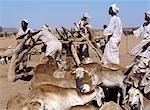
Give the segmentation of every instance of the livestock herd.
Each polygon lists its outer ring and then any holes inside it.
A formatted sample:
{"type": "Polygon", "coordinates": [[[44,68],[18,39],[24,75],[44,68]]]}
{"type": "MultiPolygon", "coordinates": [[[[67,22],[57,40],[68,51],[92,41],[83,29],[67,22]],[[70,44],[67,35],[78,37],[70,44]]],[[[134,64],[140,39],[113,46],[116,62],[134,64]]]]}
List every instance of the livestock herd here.
{"type": "Polygon", "coordinates": [[[35,67],[33,77],[30,84],[30,91],[27,96],[18,94],[8,100],[7,107],[8,110],[81,110],[100,110],[110,102],[108,101],[114,101],[120,108],[118,109],[124,109],[128,110],[128,108],[132,110],[144,110],[143,101],[143,94],[149,98],[149,91],[149,79],[147,82],[147,78],[149,78],[150,70],[150,64],[149,66],[150,59],[141,58],[137,59],[133,63],[130,68],[125,70],[121,69],[115,71],[104,67],[100,64],[93,62],[89,61],[89,57],[86,62],[87,64],[82,63],[76,68],[64,70],[60,70],[57,66],[52,60],[47,62],[43,64],[40,64],[35,67]],[[136,77],[141,73],[140,78],[136,77]],[[140,71],[139,68],[143,68],[140,71]],[[113,90],[111,89],[116,88],[113,90]]]}
{"type": "MultiPolygon", "coordinates": [[[[91,58],[84,58],[81,62],[77,63],[76,60],[77,60],[75,56],[70,57],[66,57],[62,64],[62,68],[58,68],[58,65],[54,61],[54,59],[50,57],[49,60],[37,65],[33,70],[32,77],[29,87],[30,91],[27,95],[21,94],[17,94],[10,98],[7,103],[6,108],[8,110],[110,110],[108,109],[117,110],[123,110],[121,109],[130,110],[144,110],[143,100],[143,96],[150,100],[149,92],[150,94],[150,59],[142,57],[136,57],[132,64],[127,68],[118,67],[118,69],[114,70],[107,68],[103,67],[101,63],[93,62],[91,58]],[[116,108],[111,108],[112,105],[116,108]]],[[[3,58],[2,64],[6,62],[3,58]]]]}

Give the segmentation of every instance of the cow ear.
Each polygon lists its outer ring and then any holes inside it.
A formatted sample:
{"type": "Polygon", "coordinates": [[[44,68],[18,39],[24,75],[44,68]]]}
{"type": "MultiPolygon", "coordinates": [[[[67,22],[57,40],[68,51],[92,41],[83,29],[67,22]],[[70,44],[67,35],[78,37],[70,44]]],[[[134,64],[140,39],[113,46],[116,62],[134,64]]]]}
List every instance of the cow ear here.
{"type": "Polygon", "coordinates": [[[88,71],[84,69],[85,74],[86,73],[90,73],[88,71]]]}
{"type": "Polygon", "coordinates": [[[76,73],[75,69],[73,72],[72,70],[72,74],[75,74],[76,73]]]}
{"type": "Polygon", "coordinates": [[[41,102],[40,102],[36,100],[35,100],[33,101],[32,101],[29,103],[31,108],[40,108],[41,106],[41,102]]]}
{"type": "Polygon", "coordinates": [[[150,93],[150,84],[149,84],[145,86],[144,88],[144,92],[146,95],[149,91],[150,93]]]}
{"type": "Polygon", "coordinates": [[[129,95],[126,95],[126,96],[123,101],[122,104],[126,104],[128,101],[129,95]]]}
{"type": "Polygon", "coordinates": [[[139,96],[141,96],[139,98],[141,99],[139,99],[141,104],[142,110],[144,107],[143,100],[143,96],[140,92],[139,96]]]}
{"type": "Polygon", "coordinates": [[[148,65],[150,68],[150,61],[149,59],[148,65]]]}
{"type": "Polygon", "coordinates": [[[133,84],[135,88],[138,88],[138,81],[134,81],[133,84]]]}

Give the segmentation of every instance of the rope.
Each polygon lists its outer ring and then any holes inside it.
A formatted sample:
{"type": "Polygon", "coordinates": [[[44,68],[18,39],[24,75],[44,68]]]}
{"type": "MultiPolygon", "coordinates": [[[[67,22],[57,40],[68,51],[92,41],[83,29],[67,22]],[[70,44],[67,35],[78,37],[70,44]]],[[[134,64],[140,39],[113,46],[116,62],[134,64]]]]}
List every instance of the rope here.
{"type": "Polygon", "coordinates": [[[128,35],[126,35],[126,50],[127,54],[129,54],[129,50],[128,43],[128,35]]]}

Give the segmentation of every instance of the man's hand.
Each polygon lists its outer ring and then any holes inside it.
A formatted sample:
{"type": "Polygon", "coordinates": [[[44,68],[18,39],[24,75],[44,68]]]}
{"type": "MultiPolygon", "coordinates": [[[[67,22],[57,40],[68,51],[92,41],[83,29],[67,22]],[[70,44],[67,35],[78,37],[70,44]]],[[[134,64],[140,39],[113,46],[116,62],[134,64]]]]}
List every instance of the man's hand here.
{"type": "Polygon", "coordinates": [[[144,22],[143,25],[143,27],[147,26],[149,23],[148,22],[144,22]]]}
{"type": "Polygon", "coordinates": [[[103,25],[103,29],[107,28],[107,25],[103,25]]]}
{"type": "Polygon", "coordinates": [[[27,34],[30,34],[31,32],[32,31],[28,30],[27,34]]]}
{"type": "Polygon", "coordinates": [[[149,42],[141,48],[143,49],[142,51],[143,53],[146,49],[147,51],[147,49],[150,45],[150,42],[149,42]]]}

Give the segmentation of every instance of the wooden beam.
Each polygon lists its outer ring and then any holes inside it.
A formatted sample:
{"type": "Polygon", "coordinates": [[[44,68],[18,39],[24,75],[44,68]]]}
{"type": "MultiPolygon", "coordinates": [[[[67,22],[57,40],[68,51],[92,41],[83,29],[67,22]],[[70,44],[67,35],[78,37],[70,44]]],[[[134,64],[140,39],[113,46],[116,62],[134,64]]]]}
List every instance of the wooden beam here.
{"type": "Polygon", "coordinates": [[[91,45],[92,49],[94,49],[98,56],[101,61],[102,55],[102,51],[101,53],[100,49],[96,48],[88,38],[82,34],[81,34],[83,38],[85,38],[87,42],[89,45],[90,47],[91,45]]]}

